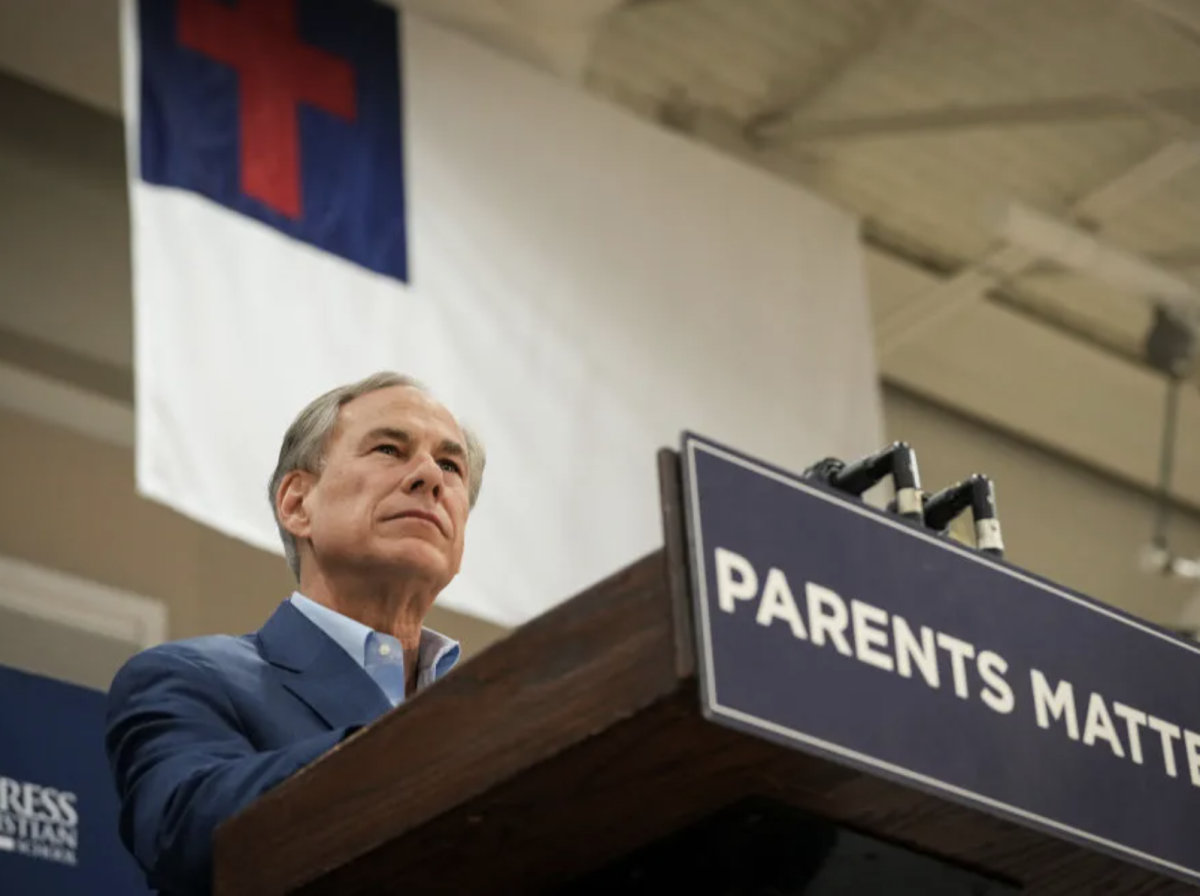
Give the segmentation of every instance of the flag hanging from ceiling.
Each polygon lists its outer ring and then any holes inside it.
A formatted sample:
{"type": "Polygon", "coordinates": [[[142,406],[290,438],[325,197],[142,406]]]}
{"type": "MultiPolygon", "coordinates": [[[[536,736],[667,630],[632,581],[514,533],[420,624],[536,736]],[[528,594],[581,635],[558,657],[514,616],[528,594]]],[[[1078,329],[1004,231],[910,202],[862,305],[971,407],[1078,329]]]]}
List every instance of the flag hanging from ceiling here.
{"type": "Polygon", "coordinates": [[[265,489],[285,427],[308,399],[379,369],[395,369],[426,381],[452,410],[481,433],[490,452],[483,492],[469,524],[463,570],[438,603],[503,624],[520,624],[660,544],[654,454],[688,427],[794,469],[827,454],[851,456],[875,449],[882,435],[862,260],[853,219],[804,192],[655,128],[417,18],[371,0],[124,0],[123,53],[134,272],[138,489],[201,522],[267,550],[281,551],[265,489]]]}

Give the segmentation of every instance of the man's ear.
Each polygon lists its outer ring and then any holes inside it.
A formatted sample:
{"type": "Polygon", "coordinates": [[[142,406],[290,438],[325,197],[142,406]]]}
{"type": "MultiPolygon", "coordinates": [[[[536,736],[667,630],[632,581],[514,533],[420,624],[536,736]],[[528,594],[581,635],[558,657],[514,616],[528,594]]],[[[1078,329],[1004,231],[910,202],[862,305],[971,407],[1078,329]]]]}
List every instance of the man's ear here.
{"type": "Polygon", "coordinates": [[[297,539],[303,539],[308,537],[311,523],[306,502],[316,478],[312,473],[301,470],[292,470],[283,478],[276,496],[276,508],[281,525],[297,539]]]}

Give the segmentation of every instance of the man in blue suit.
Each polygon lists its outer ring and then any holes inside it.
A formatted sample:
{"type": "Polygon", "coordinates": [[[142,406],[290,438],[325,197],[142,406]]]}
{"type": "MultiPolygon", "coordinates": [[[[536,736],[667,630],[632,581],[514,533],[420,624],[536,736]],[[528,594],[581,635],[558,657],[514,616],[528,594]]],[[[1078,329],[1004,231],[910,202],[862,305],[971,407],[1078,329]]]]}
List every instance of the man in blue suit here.
{"type": "Polygon", "coordinates": [[[385,372],[319,396],[295,418],[284,438],[268,493],[298,588],[253,635],[208,636],[161,645],[134,656],[116,676],[110,690],[106,745],[121,804],[120,833],[154,889],[177,896],[212,892],[212,837],[219,824],[418,690],[445,674],[458,659],[459,645],[422,625],[429,608],[460,568],[467,518],[480,490],[484,461],[482,444],[419,384],[407,377],[385,372]]]}

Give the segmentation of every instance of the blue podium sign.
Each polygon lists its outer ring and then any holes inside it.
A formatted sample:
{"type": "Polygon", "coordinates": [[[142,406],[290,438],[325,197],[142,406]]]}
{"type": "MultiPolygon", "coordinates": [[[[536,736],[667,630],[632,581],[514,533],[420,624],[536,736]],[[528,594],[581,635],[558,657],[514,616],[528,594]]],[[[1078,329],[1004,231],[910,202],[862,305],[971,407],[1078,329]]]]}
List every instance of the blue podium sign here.
{"type": "Polygon", "coordinates": [[[713,721],[909,785],[1195,883],[1200,877],[1200,646],[1062,587],[690,433],[683,440],[683,479],[704,713],[713,721]]]}
{"type": "Polygon", "coordinates": [[[130,896],[149,893],[138,867],[121,844],[118,834],[118,804],[103,748],[105,697],[103,693],[0,666],[0,790],[0,892],[7,896],[75,896],[79,894],[130,896]]]}

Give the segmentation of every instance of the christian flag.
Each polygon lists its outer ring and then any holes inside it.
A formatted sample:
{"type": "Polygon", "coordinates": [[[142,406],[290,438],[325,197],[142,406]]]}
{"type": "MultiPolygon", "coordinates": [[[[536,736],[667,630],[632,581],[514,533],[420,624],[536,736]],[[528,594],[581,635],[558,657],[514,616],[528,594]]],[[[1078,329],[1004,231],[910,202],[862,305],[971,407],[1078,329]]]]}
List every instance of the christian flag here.
{"type": "Polygon", "coordinates": [[[806,194],[632,119],[438,28],[369,0],[125,0],[124,51],[136,332],[137,482],[142,493],[251,544],[280,551],[265,487],[283,431],[298,409],[321,391],[385,368],[426,380],[453,411],[480,431],[490,450],[483,492],[468,529],[464,569],[440,603],[501,623],[517,625],[660,544],[654,453],[689,427],[793,468],[829,453],[852,455],[876,448],[881,436],[865,288],[854,220],[806,194]]]}

